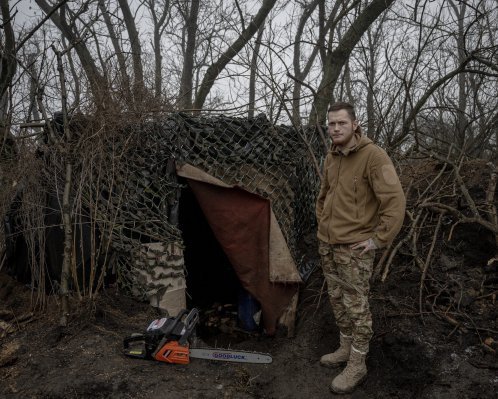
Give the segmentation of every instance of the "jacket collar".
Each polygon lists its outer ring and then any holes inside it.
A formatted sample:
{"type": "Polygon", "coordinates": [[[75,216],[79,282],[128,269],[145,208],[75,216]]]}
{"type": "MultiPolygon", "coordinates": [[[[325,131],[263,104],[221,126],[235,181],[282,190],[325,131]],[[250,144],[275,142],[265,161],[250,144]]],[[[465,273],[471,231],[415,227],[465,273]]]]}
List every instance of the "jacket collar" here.
{"type": "Polygon", "coordinates": [[[363,147],[374,142],[366,136],[365,136],[359,133],[355,133],[353,137],[354,142],[353,146],[352,146],[342,150],[337,147],[338,146],[332,145],[330,151],[335,155],[340,155],[347,156],[352,153],[356,152],[363,147]]]}

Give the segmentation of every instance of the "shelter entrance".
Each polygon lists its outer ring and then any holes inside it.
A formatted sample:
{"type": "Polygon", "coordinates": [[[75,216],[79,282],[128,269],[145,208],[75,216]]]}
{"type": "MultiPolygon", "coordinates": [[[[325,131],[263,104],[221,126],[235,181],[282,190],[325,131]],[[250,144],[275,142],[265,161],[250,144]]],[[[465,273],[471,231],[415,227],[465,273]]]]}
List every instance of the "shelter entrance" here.
{"type": "Polygon", "coordinates": [[[206,310],[216,304],[236,304],[238,292],[241,288],[241,284],[231,264],[211,228],[194,194],[188,184],[184,180],[185,186],[181,194],[179,214],[179,223],[185,247],[184,256],[186,270],[187,296],[187,304],[189,308],[196,307],[206,310]]]}
{"type": "Polygon", "coordinates": [[[184,258],[187,275],[187,301],[192,305],[219,302],[238,304],[239,322],[252,324],[254,298],[261,309],[261,326],[269,335],[275,332],[278,320],[289,305],[292,298],[296,298],[297,285],[301,280],[268,199],[237,186],[228,184],[190,165],[177,167],[177,176],[184,178],[185,188],[180,199],[180,227],[183,231],[185,248],[184,258]]]}

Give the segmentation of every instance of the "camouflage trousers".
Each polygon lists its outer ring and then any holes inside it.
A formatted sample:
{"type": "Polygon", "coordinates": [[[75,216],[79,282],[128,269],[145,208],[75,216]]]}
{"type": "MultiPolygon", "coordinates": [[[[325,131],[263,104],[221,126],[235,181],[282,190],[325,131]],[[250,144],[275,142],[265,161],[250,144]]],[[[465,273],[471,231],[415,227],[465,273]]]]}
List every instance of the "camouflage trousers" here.
{"type": "Polygon", "coordinates": [[[329,298],[337,324],[342,334],[346,336],[352,336],[352,346],[360,352],[368,352],[370,340],[373,334],[372,321],[368,300],[370,285],[369,281],[372,274],[375,251],[370,251],[360,256],[361,250],[352,250],[349,245],[333,245],[320,241],[319,250],[322,260],[322,267],[325,279],[327,283],[329,298]]]}

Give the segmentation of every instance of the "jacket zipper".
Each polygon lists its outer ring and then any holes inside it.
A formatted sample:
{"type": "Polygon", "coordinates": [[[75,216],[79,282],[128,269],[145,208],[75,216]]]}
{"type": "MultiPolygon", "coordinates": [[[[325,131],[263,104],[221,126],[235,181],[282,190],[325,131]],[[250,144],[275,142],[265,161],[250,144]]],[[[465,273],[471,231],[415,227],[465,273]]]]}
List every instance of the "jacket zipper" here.
{"type": "Polygon", "coordinates": [[[356,213],[356,219],[359,219],[359,214],[357,198],[357,176],[354,176],[353,182],[354,198],[356,213]]]}
{"type": "MultiPolygon", "coordinates": [[[[337,188],[339,184],[340,172],[342,161],[343,156],[341,154],[339,157],[339,164],[337,169],[337,173],[336,186],[335,185],[332,201],[336,195],[337,188]]],[[[330,233],[331,229],[330,226],[333,218],[333,214],[334,206],[332,205],[331,213],[329,221],[328,229],[327,230],[328,240],[330,243],[330,233]]],[[[333,200],[332,203],[333,205],[333,200]]]]}

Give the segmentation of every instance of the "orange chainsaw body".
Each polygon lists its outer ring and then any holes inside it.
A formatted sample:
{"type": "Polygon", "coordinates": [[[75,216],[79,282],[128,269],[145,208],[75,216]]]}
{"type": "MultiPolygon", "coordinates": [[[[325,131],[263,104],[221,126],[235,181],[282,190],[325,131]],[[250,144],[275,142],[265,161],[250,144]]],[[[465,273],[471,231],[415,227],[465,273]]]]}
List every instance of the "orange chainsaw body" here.
{"type": "Polygon", "coordinates": [[[189,349],[189,344],[182,345],[177,341],[167,341],[154,355],[154,359],[160,361],[172,364],[190,364],[189,349]]]}

